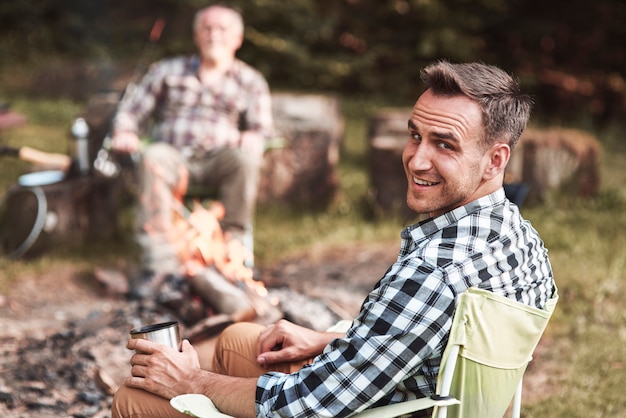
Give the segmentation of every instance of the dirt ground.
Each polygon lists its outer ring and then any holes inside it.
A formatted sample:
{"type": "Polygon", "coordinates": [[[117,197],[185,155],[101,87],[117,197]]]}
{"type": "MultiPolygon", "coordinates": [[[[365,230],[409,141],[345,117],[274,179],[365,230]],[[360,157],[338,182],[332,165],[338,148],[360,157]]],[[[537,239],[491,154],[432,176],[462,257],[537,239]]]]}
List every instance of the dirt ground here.
{"type": "MultiPolygon", "coordinates": [[[[19,277],[8,294],[0,296],[0,417],[108,417],[112,393],[127,374],[130,354],[124,347],[129,330],[143,321],[169,320],[167,313],[147,312],[125,298],[107,291],[92,277],[79,276],[72,265],[56,268],[36,277],[19,277]]],[[[364,297],[397,256],[397,245],[393,243],[370,243],[346,247],[324,248],[282,261],[273,266],[257,268],[257,275],[271,291],[269,297],[281,298],[281,292],[290,292],[284,299],[290,299],[297,307],[285,305],[285,311],[325,308],[324,316],[318,312],[304,313],[304,317],[318,317],[318,328],[325,328],[324,320],[348,319],[356,314],[364,297]],[[314,303],[309,306],[293,295],[299,295],[314,303]]],[[[549,369],[549,360],[542,355],[548,343],[541,341],[525,380],[524,403],[547,395],[549,383],[543,370],[549,369]]]]}

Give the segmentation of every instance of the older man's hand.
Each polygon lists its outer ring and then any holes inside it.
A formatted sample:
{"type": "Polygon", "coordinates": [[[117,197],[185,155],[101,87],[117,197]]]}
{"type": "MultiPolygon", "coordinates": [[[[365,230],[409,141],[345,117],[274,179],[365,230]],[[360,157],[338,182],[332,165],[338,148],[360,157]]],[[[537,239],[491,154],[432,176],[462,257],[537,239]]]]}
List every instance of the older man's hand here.
{"type": "Polygon", "coordinates": [[[111,146],[113,150],[120,152],[124,152],[132,154],[139,152],[141,146],[141,142],[137,134],[133,132],[129,131],[118,131],[120,132],[115,132],[111,139],[111,146]]]}

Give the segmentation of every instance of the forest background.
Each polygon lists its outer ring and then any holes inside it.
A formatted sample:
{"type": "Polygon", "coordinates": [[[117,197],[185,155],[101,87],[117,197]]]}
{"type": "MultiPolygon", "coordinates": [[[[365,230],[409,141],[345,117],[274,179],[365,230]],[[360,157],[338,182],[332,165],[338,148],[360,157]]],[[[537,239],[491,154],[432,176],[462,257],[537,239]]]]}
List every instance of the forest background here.
{"type": "MultiPolygon", "coordinates": [[[[258,0],[229,2],[243,12],[246,23],[245,42],[238,56],[263,71],[273,89],[328,91],[354,97],[380,97],[393,103],[412,104],[419,87],[419,70],[427,63],[442,58],[457,61],[479,60],[498,65],[518,76],[537,102],[534,117],[568,122],[584,120],[594,128],[605,126],[609,121],[622,120],[626,109],[626,84],[623,77],[626,64],[626,2],[614,0],[398,0],[258,0]]],[[[191,23],[194,11],[210,3],[196,0],[90,0],[25,0],[18,2],[3,2],[0,7],[0,66],[5,69],[19,68],[20,79],[11,71],[2,71],[3,77],[12,74],[12,79],[0,78],[3,88],[15,88],[41,94],[84,99],[99,89],[109,86],[115,76],[161,57],[195,52],[191,37],[191,23]],[[159,40],[151,42],[148,35],[159,18],[165,25],[159,40]]]]}
{"type": "MultiPolygon", "coordinates": [[[[255,226],[255,249],[259,265],[268,265],[288,256],[303,259],[318,253],[320,247],[362,248],[354,243],[397,245],[400,224],[394,219],[373,220],[363,215],[363,196],[368,195],[367,160],[367,112],[382,106],[411,106],[420,92],[419,69],[433,60],[444,58],[454,62],[478,60],[498,65],[520,78],[523,89],[533,95],[536,106],[530,123],[541,126],[562,126],[585,130],[599,139],[603,149],[600,164],[602,186],[599,195],[586,199],[571,195],[552,196],[541,204],[521,209],[540,233],[550,252],[561,300],[532,364],[526,393],[535,394],[524,402],[525,417],[626,417],[626,401],[622,393],[626,383],[626,309],[626,144],[623,137],[626,115],[626,3],[622,0],[261,0],[232,2],[243,12],[247,32],[239,57],[263,71],[272,89],[334,94],[341,99],[347,125],[340,162],[341,198],[324,212],[259,209],[255,226]]],[[[193,13],[208,2],[193,0],[23,0],[0,3],[0,99],[28,117],[28,125],[2,133],[2,143],[32,145],[48,151],[65,152],[71,118],[82,110],[91,96],[104,89],[122,90],[135,72],[157,58],[195,52],[190,33],[193,13]],[[156,21],[166,24],[157,42],[149,40],[156,21]]],[[[60,249],[36,261],[0,260],[0,294],[9,294],[19,281],[70,264],[79,270],[90,273],[98,263],[128,261],[134,254],[126,241],[60,249]]],[[[4,158],[0,172],[0,190],[4,191],[27,166],[4,158]]]]}

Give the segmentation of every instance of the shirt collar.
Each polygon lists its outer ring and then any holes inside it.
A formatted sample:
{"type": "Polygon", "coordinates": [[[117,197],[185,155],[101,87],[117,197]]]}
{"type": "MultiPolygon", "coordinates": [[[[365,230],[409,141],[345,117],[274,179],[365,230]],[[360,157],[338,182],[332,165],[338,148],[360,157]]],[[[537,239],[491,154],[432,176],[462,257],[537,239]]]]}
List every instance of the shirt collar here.
{"type": "MultiPolygon", "coordinates": [[[[198,73],[200,65],[200,59],[199,55],[192,55],[189,59],[188,63],[188,67],[191,72],[197,76],[198,76],[198,73]]],[[[227,75],[234,71],[235,66],[237,65],[238,59],[234,59],[231,66],[229,67],[225,73],[227,75]]]]}
{"type": "Polygon", "coordinates": [[[429,236],[438,231],[448,226],[456,223],[462,218],[487,207],[494,206],[502,203],[506,198],[504,190],[505,189],[501,188],[496,191],[436,217],[425,220],[414,224],[407,227],[402,231],[401,236],[404,240],[418,241],[424,237],[429,236]]]}

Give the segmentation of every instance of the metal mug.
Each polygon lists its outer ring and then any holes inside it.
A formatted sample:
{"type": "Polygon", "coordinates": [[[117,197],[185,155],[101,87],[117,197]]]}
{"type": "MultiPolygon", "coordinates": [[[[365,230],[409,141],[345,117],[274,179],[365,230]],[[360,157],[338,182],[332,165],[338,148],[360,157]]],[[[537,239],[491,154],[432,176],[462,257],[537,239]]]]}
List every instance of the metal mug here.
{"type": "Polygon", "coordinates": [[[181,340],[180,335],[179,324],[175,321],[170,322],[167,322],[148,325],[130,331],[130,335],[132,339],[145,339],[172,347],[180,351],[180,346],[181,340]]]}

